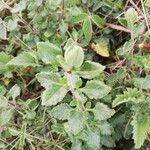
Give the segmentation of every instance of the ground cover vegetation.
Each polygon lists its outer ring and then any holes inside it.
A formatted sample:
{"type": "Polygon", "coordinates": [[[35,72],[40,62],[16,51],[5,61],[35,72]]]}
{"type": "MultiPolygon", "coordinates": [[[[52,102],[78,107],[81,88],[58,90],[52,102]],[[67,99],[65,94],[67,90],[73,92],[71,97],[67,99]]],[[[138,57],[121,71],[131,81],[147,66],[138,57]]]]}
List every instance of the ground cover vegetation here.
{"type": "Polygon", "coordinates": [[[149,133],[150,131],[150,0],[1,0],[0,3],[0,149],[5,150],[130,150],[137,149],[146,150],[150,149],[149,133]]]}

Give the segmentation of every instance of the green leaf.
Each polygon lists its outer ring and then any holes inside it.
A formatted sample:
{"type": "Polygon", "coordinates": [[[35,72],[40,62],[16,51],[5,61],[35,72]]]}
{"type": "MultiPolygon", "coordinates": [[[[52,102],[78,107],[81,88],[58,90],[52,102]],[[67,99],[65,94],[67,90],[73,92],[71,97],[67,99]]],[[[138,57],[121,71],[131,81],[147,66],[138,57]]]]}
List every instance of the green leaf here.
{"type": "Polygon", "coordinates": [[[82,13],[76,16],[73,16],[71,21],[73,21],[71,22],[76,24],[81,22],[85,20],[88,16],[86,13],[82,13]]]}
{"type": "Polygon", "coordinates": [[[84,58],[84,53],[81,47],[77,45],[73,44],[74,45],[69,46],[65,51],[64,57],[67,64],[71,66],[72,67],[80,67],[82,65],[84,58]]]}
{"type": "Polygon", "coordinates": [[[9,91],[7,95],[8,98],[12,97],[14,101],[16,98],[16,97],[20,95],[21,91],[20,87],[16,84],[9,90],[9,91]]]}
{"type": "Polygon", "coordinates": [[[64,123],[65,130],[68,134],[72,134],[77,135],[81,130],[82,132],[83,127],[84,129],[86,118],[83,113],[75,111],[72,111],[70,115],[67,123],[64,123]]]}
{"type": "Polygon", "coordinates": [[[75,73],[82,77],[87,79],[91,79],[96,77],[99,76],[100,72],[101,74],[105,68],[105,66],[101,65],[101,64],[89,61],[84,61],[86,62],[82,65],[80,70],[75,71],[75,73]]]}
{"type": "Polygon", "coordinates": [[[100,134],[97,132],[89,132],[87,139],[87,141],[86,141],[89,146],[94,150],[99,150],[100,146],[100,134]]]}
{"type": "MultiPolygon", "coordinates": [[[[7,39],[7,35],[6,26],[4,22],[3,22],[1,18],[0,19],[0,39],[4,39],[3,40],[7,39]]],[[[1,6],[0,5],[0,7],[1,7],[1,6]]]]}
{"type": "Polygon", "coordinates": [[[123,103],[128,102],[132,102],[137,103],[141,102],[145,100],[144,97],[143,92],[138,90],[139,89],[135,88],[131,89],[133,88],[127,88],[127,91],[124,91],[124,93],[120,95],[117,95],[116,99],[113,101],[112,106],[115,107],[123,103]]]}
{"type": "Polygon", "coordinates": [[[26,67],[31,66],[35,67],[40,65],[38,65],[37,59],[33,53],[27,52],[22,52],[24,53],[20,54],[16,57],[15,57],[6,64],[8,65],[21,66],[26,67]]]}
{"type": "Polygon", "coordinates": [[[47,88],[51,86],[52,83],[59,83],[60,81],[61,75],[60,77],[59,73],[49,72],[41,72],[37,74],[36,73],[36,77],[37,79],[43,87],[47,88]]]}
{"type": "Polygon", "coordinates": [[[134,8],[129,8],[125,14],[125,17],[127,21],[128,25],[129,28],[132,29],[134,28],[134,23],[138,21],[138,14],[134,8]]]}
{"type": "Polygon", "coordinates": [[[9,110],[3,110],[0,115],[0,126],[6,125],[10,120],[12,116],[12,114],[13,114],[11,109],[9,110]]]}
{"type": "Polygon", "coordinates": [[[132,122],[131,123],[133,127],[133,137],[135,145],[136,150],[137,149],[141,149],[140,148],[143,144],[147,137],[147,133],[150,132],[150,119],[149,115],[145,115],[139,114],[137,113],[133,118],[132,122]]]}
{"type": "Polygon", "coordinates": [[[73,142],[71,148],[71,150],[82,150],[82,143],[78,140],[74,141],[73,142]]]}
{"type": "Polygon", "coordinates": [[[150,8],[150,0],[146,0],[145,5],[146,7],[150,8]]]}
{"type": "Polygon", "coordinates": [[[100,121],[109,119],[109,118],[113,116],[115,112],[113,109],[111,109],[106,105],[102,103],[97,103],[96,105],[92,110],[93,114],[94,112],[95,119],[100,121]]]}
{"type": "Polygon", "coordinates": [[[84,20],[83,24],[83,28],[82,28],[85,38],[89,43],[92,37],[92,24],[90,18],[88,18],[84,20]]]}
{"type": "Polygon", "coordinates": [[[62,101],[66,94],[67,94],[67,90],[62,86],[58,84],[54,83],[52,83],[50,87],[45,90],[42,95],[42,105],[50,106],[55,105],[61,101],[62,101]]]}
{"type": "Polygon", "coordinates": [[[3,52],[0,52],[0,73],[4,73],[8,71],[9,69],[8,65],[7,67],[6,65],[11,59],[10,55],[7,54],[3,52]]]}
{"type": "Polygon", "coordinates": [[[6,97],[0,95],[0,108],[4,108],[7,107],[8,103],[8,101],[6,97]]]}
{"type": "Polygon", "coordinates": [[[56,56],[61,55],[62,55],[62,50],[57,46],[51,43],[45,42],[40,42],[37,44],[38,54],[39,58],[46,64],[53,64],[57,63],[57,61],[56,56]]]}
{"type": "Polygon", "coordinates": [[[93,15],[92,18],[92,20],[98,27],[103,28],[103,27],[105,23],[104,19],[103,19],[97,15],[93,15]]]}
{"type": "Polygon", "coordinates": [[[144,78],[136,78],[132,79],[134,80],[134,85],[139,88],[142,89],[150,89],[150,75],[148,76],[147,76],[144,78]]]}
{"type": "Polygon", "coordinates": [[[17,29],[17,20],[16,19],[14,20],[10,19],[7,24],[7,29],[8,31],[12,31],[17,29]]]}
{"type": "Polygon", "coordinates": [[[60,120],[64,120],[68,119],[71,109],[71,108],[68,104],[64,103],[59,105],[58,105],[51,110],[50,113],[51,117],[53,117],[60,120]]]}
{"type": "Polygon", "coordinates": [[[92,81],[88,81],[85,87],[84,87],[80,90],[87,95],[90,99],[97,99],[102,98],[107,95],[110,91],[111,89],[110,87],[106,85],[102,82],[98,80],[90,80],[92,81]]]}
{"type": "Polygon", "coordinates": [[[5,87],[6,86],[1,85],[3,86],[0,86],[0,96],[3,96],[6,92],[7,91],[5,87]]]}

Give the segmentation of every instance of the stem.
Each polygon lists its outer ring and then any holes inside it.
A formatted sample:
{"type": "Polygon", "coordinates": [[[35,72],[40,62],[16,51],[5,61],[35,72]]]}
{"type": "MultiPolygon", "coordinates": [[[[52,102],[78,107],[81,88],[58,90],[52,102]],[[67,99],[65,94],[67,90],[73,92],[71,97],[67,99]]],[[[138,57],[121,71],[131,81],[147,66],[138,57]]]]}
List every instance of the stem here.
{"type": "MultiPolygon", "coordinates": [[[[70,72],[65,72],[65,76],[66,76],[69,87],[70,90],[73,96],[78,100],[82,102],[82,98],[79,94],[77,90],[75,90],[75,86],[74,88],[72,73],[70,72]]],[[[81,110],[85,110],[85,108],[83,104],[81,110]]]]}

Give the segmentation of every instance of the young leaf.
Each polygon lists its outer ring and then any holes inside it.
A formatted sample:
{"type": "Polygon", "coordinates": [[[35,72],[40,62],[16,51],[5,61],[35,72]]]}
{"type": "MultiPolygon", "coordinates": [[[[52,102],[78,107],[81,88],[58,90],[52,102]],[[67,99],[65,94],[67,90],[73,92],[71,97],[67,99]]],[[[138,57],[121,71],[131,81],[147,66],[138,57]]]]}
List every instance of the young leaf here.
{"type": "Polygon", "coordinates": [[[72,67],[80,67],[82,65],[84,58],[84,53],[81,47],[77,45],[72,45],[66,49],[64,56],[66,63],[72,67]]]}
{"type": "Polygon", "coordinates": [[[46,64],[53,64],[57,63],[57,61],[56,56],[61,55],[62,55],[62,50],[57,46],[51,43],[45,42],[40,42],[37,44],[38,54],[39,58],[46,64]]]}
{"type": "Polygon", "coordinates": [[[13,100],[15,100],[18,95],[19,97],[21,90],[20,88],[16,83],[9,91],[7,95],[8,98],[12,97],[13,100]]]}
{"type": "Polygon", "coordinates": [[[82,13],[76,16],[73,16],[71,21],[73,21],[71,22],[76,24],[81,22],[85,20],[88,16],[86,13],[82,13]]]}
{"type": "Polygon", "coordinates": [[[127,21],[128,25],[129,28],[132,29],[133,29],[134,25],[134,23],[138,21],[138,14],[134,8],[129,8],[125,14],[125,17],[127,21]]]}
{"type": "Polygon", "coordinates": [[[90,18],[88,18],[84,20],[83,27],[82,29],[86,40],[87,40],[89,43],[92,37],[92,24],[90,18]]]}
{"type": "Polygon", "coordinates": [[[146,76],[145,78],[135,78],[134,80],[134,84],[135,86],[140,88],[141,89],[150,89],[150,76],[146,76]]]}
{"type": "Polygon", "coordinates": [[[64,120],[68,119],[71,109],[71,108],[68,104],[64,103],[63,103],[59,105],[58,105],[55,107],[50,111],[50,115],[55,118],[60,120],[64,120]]]}
{"type": "Polygon", "coordinates": [[[67,94],[67,90],[62,86],[58,84],[54,83],[52,83],[50,87],[45,90],[42,95],[42,105],[49,106],[55,105],[59,102],[62,101],[66,94],[67,94]]]}
{"type": "Polygon", "coordinates": [[[92,81],[88,81],[85,87],[84,87],[80,90],[87,95],[90,99],[97,99],[102,98],[107,95],[110,91],[111,89],[110,87],[106,85],[102,82],[98,80],[90,80],[92,81]]]}
{"type": "Polygon", "coordinates": [[[84,61],[86,62],[82,65],[80,70],[75,71],[75,73],[82,77],[87,79],[91,79],[96,77],[101,73],[102,73],[105,68],[105,66],[101,65],[101,64],[89,61],[84,61]]]}
{"type": "Polygon", "coordinates": [[[116,99],[113,101],[112,106],[115,107],[123,103],[128,102],[132,102],[137,103],[141,102],[145,100],[144,97],[143,92],[138,90],[139,89],[133,88],[134,89],[130,88],[127,88],[127,91],[124,91],[124,93],[120,95],[117,95],[116,99]]]}
{"type": "Polygon", "coordinates": [[[43,87],[47,88],[51,86],[52,83],[59,83],[60,81],[61,75],[60,77],[59,73],[49,72],[41,72],[37,74],[36,73],[36,77],[37,79],[43,87]]]}
{"type": "Polygon", "coordinates": [[[103,27],[105,23],[104,19],[103,19],[97,15],[93,15],[92,17],[92,21],[99,27],[102,28],[103,27]]]}
{"type": "Polygon", "coordinates": [[[71,148],[71,150],[82,150],[82,143],[78,140],[74,141],[73,142],[71,148]]]}
{"type": "Polygon", "coordinates": [[[133,118],[133,119],[131,123],[133,127],[133,137],[135,145],[135,149],[140,149],[140,148],[143,144],[146,138],[147,138],[147,134],[150,130],[150,117],[148,115],[136,114],[133,118]]]}
{"type": "Polygon", "coordinates": [[[16,57],[15,57],[6,64],[8,65],[21,66],[25,67],[32,66],[34,67],[39,66],[37,60],[34,55],[33,53],[27,52],[22,52],[24,53],[20,54],[16,57]]]}
{"type": "Polygon", "coordinates": [[[102,103],[97,103],[95,107],[92,111],[94,113],[95,119],[100,121],[109,119],[110,117],[114,115],[115,111],[112,109],[111,109],[106,105],[102,103]]]}

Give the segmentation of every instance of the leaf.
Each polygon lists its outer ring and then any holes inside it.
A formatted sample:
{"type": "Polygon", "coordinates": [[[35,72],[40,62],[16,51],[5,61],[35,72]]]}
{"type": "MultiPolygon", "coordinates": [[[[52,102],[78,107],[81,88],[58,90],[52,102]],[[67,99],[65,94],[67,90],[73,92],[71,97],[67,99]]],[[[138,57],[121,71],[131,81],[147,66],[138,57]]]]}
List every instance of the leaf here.
{"type": "Polygon", "coordinates": [[[75,71],[75,73],[82,77],[87,79],[91,79],[96,77],[100,75],[100,73],[102,73],[105,68],[105,66],[101,65],[101,64],[89,61],[84,61],[86,62],[82,65],[80,70],[75,71]]]}
{"type": "Polygon", "coordinates": [[[71,148],[71,150],[82,150],[82,143],[78,140],[74,141],[73,142],[71,148]]]}
{"type": "Polygon", "coordinates": [[[57,63],[57,61],[56,56],[61,55],[62,55],[62,50],[57,46],[51,43],[45,42],[40,42],[37,44],[38,54],[39,58],[46,64],[53,64],[57,63]]]}
{"type": "Polygon", "coordinates": [[[3,110],[0,115],[0,126],[6,125],[10,120],[12,116],[12,114],[13,114],[11,109],[9,110],[3,110]]]}
{"type": "Polygon", "coordinates": [[[123,103],[128,102],[138,103],[144,101],[145,100],[144,97],[143,92],[138,90],[137,88],[132,88],[134,89],[130,88],[127,88],[127,91],[124,91],[124,93],[119,95],[117,95],[116,99],[113,101],[112,106],[115,107],[123,103]]]}
{"type": "Polygon", "coordinates": [[[100,134],[97,132],[89,132],[87,139],[87,141],[86,141],[89,146],[94,150],[99,150],[100,146],[100,134]]]}
{"type": "Polygon", "coordinates": [[[54,83],[52,83],[52,85],[43,92],[42,97],[42,105],[50,106],[55,105],[59,102],[62,101],[66,94],[67,94],[67,90],[62,86],[58,84],[54,83]]]}
{"type": "Polygon", "coordinates": [[[146,7],[150,8],[150,0],[146,0],[145,5],[146,7]]]}
{"type": "Polygon", "coordinates": [[[8,103],[8,101],[6,97],[0,95],[0,108],[4,108],[7,107],[8,103]]]}
{"type": "Polygon", "coordinates": [[[109,57],[109,53],[108,42],[107,44],[106,40],[102,39],[98,41],[97,41],[95,45],[93,42],[91,46],[96,53],[104,57],[109,57]]]}
{"type": "Polygon", "coordinates": [[[39,66],[37,60],[34,55],[33,53],[28,52],[24,52],[20,54],[16,57],[15,57],[6,64],[8,65],[21,66],[25,67],[32,66],[34,67],[39,66]]]}
{"type": "Polygon", "coordinates": [[[76,135],[81,131],[82,131],[83,127],[84,129],[85,123],[86,117],[85,119],[84,114],[80,113],[82,112],[72,111],[69,117],[68,122],[64,123],[65,130],[69,135],[70,133],[76,135]]]}
{"type": "Polygon", "coordinates": [[[141,89],[150,89],[150,76],[146,76],[145,78],[135,78],[133,79],[134,83],[135,86],[141,89]]]}
{"type": "Polygon", "coordinates": [[[73,44],[74,45],[69,46],[65,51],[64,57],[67,64],[71,66],[72,67],[80,67],[82,65],[84,58],[84,53],[81,47],[77,45],[73,44]]]}
{"type": "Polygon", "coordinates": [[[71,108],[68,104],[64,103],[63,103],[59,105],[58,105],[51,110],[50,113],[51,117],[53,117],[60,120],[64,120],[68,119],[71,109],[71,108]]]}
{"type": "Polygon", "coordinates": [[[5,87],[6,86],[1,85],[3,86],[0,86],[0,96],[3,96],[7,91],[5,87]]]}
{"type": "Polygon", "coordinates": [[[92,18],[92,20],[98,27],[103,28],[103,27],[105,23],[104,19],[103,19],[97,15],[93,15],[92,18]]]}
{"type": "Polygon", "coordinates": [[[21,91],[20,87],[16,84],[9,90],[9,91],[7,95],[8,98],[12,97],[14,101],[16,98],[16,97],[20,95],[21,91]]]}
{"type": "Polygon", "coordinates": [[[7,24],[7,29],[8,31],[12,31],[17,29],[17,20],[15,19],[16,20],[9,19],[8,23],[7,24]]]}
{"type": "Polygon", "coordinates": [[[88,16],[86,13],[82,13],[76,16],[73,16],[71,21],[73,21],[71,22],[76,24],[81,22],[85,20],[88,16]]]}
{"type": "Polygon", "coordinates": [[[134,8],[129,8],[125,14],[125,17],[127,21],[128,25],[129,28],[132,29],[134,28],[134,23],[138,21],[138,14],[134,8]]]}
{"type": "Polygon", "coordinates": [[[81,88],[81,91],[87,95],[90,99],[97,99],[105,97],[110,91],[111,89],[110,87],[106,85],[102,82],[98,80],[90,80],[92,81],[88,81],[85,87],[81,88]]]}
{"type": "Polygon", "coordinates": [[[60,81],[61,75],[60,77],[59,73],[51,72],[41,72],[37,74],[36,73],[36,77],[37,79],[43,87],[47,88],[51,86],[52,83],[59,83],[60,81]]]}
{"type": "Polygon", "coordinates": [[[109,119],[109,118],[113,116],[115,112],[113,109],[111,109],[106,105],[102,103],[97,103],[96,105],[92,110],[93,114],[94,112],[95,119],[100,121],[109,119]]]}
{"type": "MultiPolygon", "coordinates": [[[[0,39],[4,39],[3,40],[7,39],[7,34],[5,22],[4,23],[0,17],[0,39]]],[[[1,6],[0,5],[0,7],[1,7],[1,6]]]]}
{"type": "Polygon", "coordinates": [[[150,117],[148,115],[144,115],[136,113],[138,114],[134,115],[133,119],[131,123],[133,127],[133,137],[135,145],[135,149],[140,149],[140,148],[143,144],[147,137],[147,134],[150,130],[150,117]]]}
{"type": "Polygon", "coordinates": [[[85,38],[88,42],[91,40],[92,36],[92,24],[90,18],[88,18],[84,20],[83,24],[83,28],[82,28],[85,38]]]}

